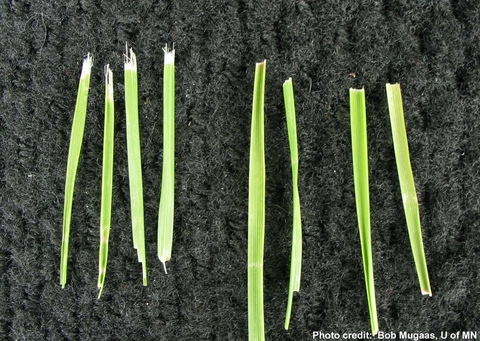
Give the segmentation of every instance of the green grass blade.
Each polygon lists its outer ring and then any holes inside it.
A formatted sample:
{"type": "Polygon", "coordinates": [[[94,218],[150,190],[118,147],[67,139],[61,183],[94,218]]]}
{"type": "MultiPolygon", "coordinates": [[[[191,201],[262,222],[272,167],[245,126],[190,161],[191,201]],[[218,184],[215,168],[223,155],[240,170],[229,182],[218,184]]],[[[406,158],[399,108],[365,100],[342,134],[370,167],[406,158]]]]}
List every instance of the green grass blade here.
{"type": "Polygon", "coordinates": [[[374,335],[379,331],[375,294],[373,265],[371,241],[370,215],[369,192],[368,167],[367,133],[366,118],[365,95],[364,89],[350,89],[350,102],[351,124],[352,148],[354,179],[355,195],[360,239],[361,245],[365,279],[367,298],[369,310],[372,333],[374,335]]]}
{"type": "Polygon", "coordinates": [[[99,267],[98,286],[99,290],[98,300],[102,296],[106,272],[108,257],[108,245],[111,222],[112,192],[113,174],[114,138],[114,106],[113,83],[113,73],[107,64],[105,74],[105,109],[104,130],[102,180],[102,196],[101,200],[100,233],[99,260],[99,267]]]}
{"type": "Polygon", "coordinates": [[[256,64],[253,98],[250,157],[249,186],[248,223],[248,313],[249,341],[260,341],[265,339],[264,324],[263,283],[264,233],[265,235],[265,163],[264,140],[264,94],[266,71],[266,61],[256,64]]]}
{"type": "Polygon", "coordinates": [[[89,53],[84,61],[79,84],[71,134],[66,174],[64,207],[60,268],[60,283],[63,289],[65,287],[67,275],[68,255],[70,229],[74,190],[76,175],[83,138],[86,115],[91,70],[93,63],[93,58],[89,53]]]}
{"type": "Polygon", "coordinates": [[[163,131],[164,135],[162,184],[158,222],[158,256],[164,266],[165,273],[167,272],[165,263],[171,259],[173,236],[174,214],[174,185],[175,163],[175,68],[174,64],[175,54],[175,49],[169,50],[167,45],[164,50],[165,54],[164,71],[164,100],[163,104],[164,118],[164,127],[163,131]]]}
{"type": "Polygon", "coordinates": [[[145,243],[144,218],[143,189],[140,140],[138,109],[138,80],[136,56],[132,50],[127,48],[124,66],[125,98],[128,164],[131,211],[132,231],[133,241],[135,249],[137,249],[138,259],[142,264],[143,278],[143,285],[147,285],[147,273],[145,243]]]}
{"type": "Polygon", "coordinates": [[[283,87],[288,134],[291,156],[293,194],[293,219],[292,244],[290,274],[289,290],[287,308],[284,327],[288,330],[290,321],[293,298],[293,293],[300,290],[301,271],[302,261],[302,226],[301,219],[300,200],[298,186],[298,170],[299,166],[298,147],[295,108],[293,85],[291,78],[284,82],[283,87]]]}
{"type": "Polygon", "coordinates": [[[421,227],[419,213],[419,209],[415,186],[410,160],[405,124],[400,84],[386,84],[388,102],[392,131],[396,160],[406,219],[410,240],[418,277],[421,289],[422,295],[432,295],[423,244],[421,227]]]}

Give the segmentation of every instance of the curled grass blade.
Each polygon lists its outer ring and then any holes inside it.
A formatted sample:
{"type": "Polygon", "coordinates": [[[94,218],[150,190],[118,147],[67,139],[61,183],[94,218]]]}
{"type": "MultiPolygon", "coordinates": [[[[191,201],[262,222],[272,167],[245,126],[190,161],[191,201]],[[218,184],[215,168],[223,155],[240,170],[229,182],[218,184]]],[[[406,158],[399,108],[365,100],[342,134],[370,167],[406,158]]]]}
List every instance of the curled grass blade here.
{"type": "Polygon", "coordinates": [[[413,254],[422,295],[432,295],[423,244],[418,203],[410,160],[407,136],[405,124],[400,84],[386,84],[386,88],[393,139],[399,180],[402,194],[404,210],[413,254]]]}
{"type": "Polygon", "coordinates": [[[163,140],[164,138],[163,153],[163,166],[161,195],[159,208],[158,225],[158,256],[164,267],[165,273],[167,273],[166,264],[171,258],[173,238],[174,212],[174,186],[175,164],[175,68],[174,64],[175,56],[175,49],[170,50],[167,45],[164,49],[165,56],[164,65],[164,100],[163,104],[164,118],[163,140]]]}
{"type": "Polygon", "coordinates": [[[138,109],[138,80],[136,56],[133,51],[127,47],[124,66],[125,100],[128,161],[129,182],[131,211],[132,231],[133,241],[134,247],[137,251],[138,259],[142,264],[143,278],[143,285],[147,285],[147,273],[145,243],[144,218],[143,189],[140,140],[138,109]]]}
{"type": "Polygon", "coordinates": [[[293,293],[300,290],[301,271],[302,261],[302,226],[301,219],[300,200],[298,186],[298,172],[299,164],[297,134],[295,107],[293,87],[292,79],[290,78],[284,82],[283,87],[286,116],[290,150],[291,154],[292,180],[293,194],[293,218],[292,241],[290,276],[288,299],[284,328],[288,330],[290,321],[293,298],[293,293]]]}
{"type": "Polygon", "coordinates": [[[256,64],[253,98],[250,157],[249,184],[248,225],[248,313],[249,341],[261,341],[265,339],[264,322],[263,283],[264,233],[265,235],[265,163],[264,140],[264,94],[266,71],[266,61],[256,64]]]}
{"type": "Polygon", "coordinates": [[[367,135],[365,97],[364,89],[350,89],[350,103],[351,125],[352,149],[354,181],[356,206],[364,270],[367,297],[372,333],[374,335],[378,332],[379,328],[378,323],[375,293],[373,265],[371,241],[370,212],[369,195],[368,164],[367,135]]]}
{"type": "Polygon", "coordinates": [[[76,175],[83,139],[89,90],[91,69],[93,64],[93,58],[89,53],[84,61],[79,84],[71,134],[66,174],[65,189],[63,220],[60,270],[60,283],[63,289],[65,287],[67,275],[68,257],[70,229],[74,190],[76,175]]]}
{"type": "Polygon", "coordinates": [[[99,265],[98,288],[99,289],[98,300],[102,296],[106,272],[108,257],[108,246],[111,222],[112,193],[113,175],[114,139],[114,106],[113,83],[113,73],[107,64],[105,74],[105,107],[104,130],[103,153],[102,182],[101,214],[100,219],[101,226],[100,227],[99,265]]]}

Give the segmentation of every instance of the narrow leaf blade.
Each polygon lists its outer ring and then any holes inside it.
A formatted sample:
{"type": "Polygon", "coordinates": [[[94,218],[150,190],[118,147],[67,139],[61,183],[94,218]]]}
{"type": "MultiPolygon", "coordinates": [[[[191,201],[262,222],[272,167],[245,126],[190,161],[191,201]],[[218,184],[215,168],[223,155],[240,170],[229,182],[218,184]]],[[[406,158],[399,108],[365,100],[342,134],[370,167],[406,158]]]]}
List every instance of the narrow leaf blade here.
{"type": "Polygon", "coordinates": [[[165,263],[171,259],[173,239],[174,211],[174,189],[175,167],[175,68],[174,64],[175,56],[175,49],[170,50],[165,46],[164,83],[164,100],[163,104],[164,118],[164,127],[163,131],[164,135],[163,158],[162,184],[158,222],[158,257],[163,264],[165,272],[167,272],[165,263]]]}
{"type": "Polygon", "coordinates": [[[265,163],[264,140],[264,94],[266,71],[266,61],[256,64],[253,98],[251,134],[249,185],[248,226],[248,313],[249,341],[261,341],[265,340],[264,321],[263,276],[264,243],[265,227],[265,163]]]}
{"type": "Polygon", "coordinates": [[[90,80],[91,69],[93,64],[93,58],[89,53],[84,61],[79,84],[70,140],[69,152],[68,156],[65,185],[65,193],[63,219],[60,271],[60,283],[63,289],[65,287],[67,275],[68,257],[70,229],[74,190],[77,170],[82,145],[86,115],[90,80]]]}
{"type": "Polygon", "coordinates": [[[291,156],[292,177],[293,197],[293,218],[292,241],[290,276],[288,299],[284,328],[288,330],[290,321],[293,299],[293,293],[300,290],[301,271],[302,259],[302,227],[301,220],[300,199],[298,187],[298,172],[299,164],[296,119],[293,85],[291,77],[283,85],[284,98],[288,133],[291,156]]]}
{"type": "Polygon", "coordinates": [[[373,263],[371,241],[370,213],[369,192],[368,167],[367,132],[366,119],[365,94],[364,89],[350,89],[351,137],[352,135],[352,148],[354,179],[355,197],[363,263],[367,297],[372,333],[374,335],[379,331],[375,293],[373,263]]]}
{"type": "Polygon", "coordinates": [[[407,225],[418,278],[422,294],[432,296],[426,260],[423,243],[419,212],[419,208],[411,165],[404,116],[400,84],[386,84],[386,88],[395,154],[398,173],[407,225]]]}
{"type": "Polygon", "coordinates": [[[99,264],[98,287],[99,291],[98,300],[102,296],[108,259],[108,246],[111,223],[112,195],[113,175],[114,139],[114,114],[113,73],[107,64],[105,75],[105,107],[103,153],[102,182],[101,215],[100,220],[101,224],[100,229],[99,264]]]}
{"type": "Polygon", "coordinates": [[[141,157],[140,136],[138,110],[138,77],[136,56],[132,49],[127,48],[124,69],[125,97],[126,119],[127,145],[130,198],[131,210],[132,232],[134,248],[137,250],[138,261],[142,263],[143,279],[143,285],[147,285],[147,272],[145,242],[144,213],[142,172],[141,157]]]}

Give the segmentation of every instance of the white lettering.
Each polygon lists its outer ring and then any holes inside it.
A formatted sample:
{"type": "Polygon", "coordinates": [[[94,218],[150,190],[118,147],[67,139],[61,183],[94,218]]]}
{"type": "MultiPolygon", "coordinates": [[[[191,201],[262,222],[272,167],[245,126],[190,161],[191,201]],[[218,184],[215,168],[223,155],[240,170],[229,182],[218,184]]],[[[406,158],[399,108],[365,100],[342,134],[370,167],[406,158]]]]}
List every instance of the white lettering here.
{"type": "Polygon", "coordinates": [[[336,339],[340,339],[340,333],[330,332],[314,331],[312,334],[313,339],[324,340],[336,339]]]}
{"type": "Polygon", "coordinates": [[[467,332],[462,332],[462,339],[466,340],[475,339],[476,341],[477,337],[477,332],[465,331],[467,332]]]}
{"type": "Polygon", "coordinates": [[[382,339],[391,340],[398,338],[397,337],[396,333],[392,332],[387,332],[389,333],[379,331],[377,335],[378,339],[382,339]]]}
{"type": "Polygon", "coordinates": [[[365,339],[369,339],[371,338],[371,334],[369,332],[361,331],[363,332],[353,333],[343,333],[342,335],[342,339],[347,340],[352,340],[365,339]]]}
{"type": "Polygon", "coordinates": [[[458,333],[451,333],[450,336],[451,339],[459,339],[460,335],[460,332],[456,332],[458,333]]]}

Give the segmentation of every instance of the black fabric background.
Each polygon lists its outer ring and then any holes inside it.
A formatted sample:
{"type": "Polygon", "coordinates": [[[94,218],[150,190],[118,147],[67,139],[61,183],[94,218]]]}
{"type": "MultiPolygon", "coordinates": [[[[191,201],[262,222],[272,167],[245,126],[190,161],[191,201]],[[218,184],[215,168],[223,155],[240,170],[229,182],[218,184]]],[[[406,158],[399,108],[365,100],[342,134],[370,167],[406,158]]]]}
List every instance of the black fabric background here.
{"type": "Polygon", "coordinates": [[[478,1],[385,0],[381,1],[246,1],[31,1],[1,2],[0,204],[1,212],[0,264],[0,338],[22,340],[247,340],[247,210],[250,121],[255,62],[267,59],[265,123],[267,175],[265,265],[265,320],[267,340],[312,340],[312,331],[358,332],[370,329],[354,200],[348,97],[349,87],[366,87],[372,231],[379,322],[382,331],[451,331],[480,329],[479,285],[480,239],[479,163],[480,5],[478,1]],[[421,296],[406,228],[393,150],[384,83],[401,82],[412,163],[419,198],[425,247],[434,297],[421,296]],[[141,272],[131,240],[123,87],[123,55],[126,40],[133,46],[138,58],[141,135],[149,286],[142,287],[141,272]],[[156,255],[156,234],[162,158],[162,47],[175,41],[177,74],[176,179],[174,254],[166,276],[156,255]],[[295,295],[291,331],[283,330],[288,285],[291,233],[291,170],[281,84],[288,76],[294,79],[300,152],[300,186],[304,236],[302,291],[295,295]],[[75,193],[67,286],[63,291],[58,283],[66,160],[81,63],[88,51],[94,55],[86,128],[75,193]],[[116,117],[113,215],[107,276],[102,300],[97,300],[98,247],[103,126],[103,66],[109,62],[115,75],[116,117]]]}

